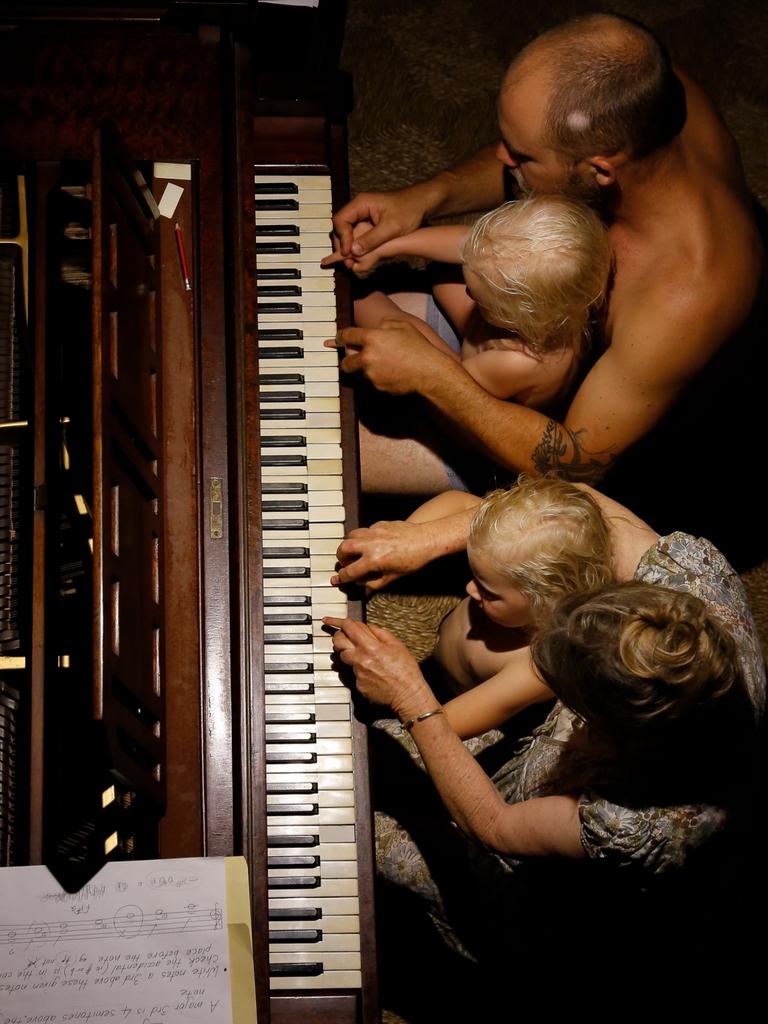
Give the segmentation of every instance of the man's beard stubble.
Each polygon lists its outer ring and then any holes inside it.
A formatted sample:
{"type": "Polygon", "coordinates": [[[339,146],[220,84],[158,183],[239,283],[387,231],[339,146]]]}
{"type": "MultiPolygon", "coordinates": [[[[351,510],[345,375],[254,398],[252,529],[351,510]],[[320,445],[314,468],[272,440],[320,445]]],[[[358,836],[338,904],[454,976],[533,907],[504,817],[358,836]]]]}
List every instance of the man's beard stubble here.
{"type": "MultiPolygon", "coordinates": [[[[599,210],[606,206],[610,197],[606,194],[606,190],[597,184],[592,177],[583,177],[574,166],[568,173],[566,180],[554,190],[555,194],[561,194],[599,210]]],[[[519,198],[526,198],[537,193],[528,183],[519,168],[509,168],[509,172],[517,187],[519,194],[519,198]]]]}

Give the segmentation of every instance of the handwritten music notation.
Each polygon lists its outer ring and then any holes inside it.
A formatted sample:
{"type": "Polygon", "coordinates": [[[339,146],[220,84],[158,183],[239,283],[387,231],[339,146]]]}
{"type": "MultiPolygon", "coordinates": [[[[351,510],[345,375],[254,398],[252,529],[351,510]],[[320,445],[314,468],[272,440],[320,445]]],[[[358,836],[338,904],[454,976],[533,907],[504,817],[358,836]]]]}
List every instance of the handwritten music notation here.
{"type": "Polygon", "coordinates": [[[34,921],[24,924],[5,924],[0,921],[0,946],[40,943],[78,942],[91,939],[104,940],[108,938],[142,939],[157,935],[171,935],[195,932],[219,931],[223,928],[224,920],[222,907],[218,903],[209,908],[190,903],[180,910],[170,911],[162,909],[147,911],[136,905],[122,905],[113,915],[106,917],[82,917],[67,921],[34,921]]]}

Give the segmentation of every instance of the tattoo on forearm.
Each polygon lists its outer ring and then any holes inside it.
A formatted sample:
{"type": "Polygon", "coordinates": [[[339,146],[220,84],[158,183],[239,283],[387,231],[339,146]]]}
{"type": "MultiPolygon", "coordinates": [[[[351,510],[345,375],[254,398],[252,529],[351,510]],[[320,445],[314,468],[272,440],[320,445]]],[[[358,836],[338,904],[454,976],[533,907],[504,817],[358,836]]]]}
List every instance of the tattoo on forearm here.
{"type": "Polygon", "coordinates": [[[582,439],[585,430],[571,430],[550,419],[541,438],[532,455],[532,461],[537,472],[541,474],[553,473],[576,482],[595,483],[603,476],[616,457],[610,448],[602,451],[590,451],[583,446],[582,439]]]}

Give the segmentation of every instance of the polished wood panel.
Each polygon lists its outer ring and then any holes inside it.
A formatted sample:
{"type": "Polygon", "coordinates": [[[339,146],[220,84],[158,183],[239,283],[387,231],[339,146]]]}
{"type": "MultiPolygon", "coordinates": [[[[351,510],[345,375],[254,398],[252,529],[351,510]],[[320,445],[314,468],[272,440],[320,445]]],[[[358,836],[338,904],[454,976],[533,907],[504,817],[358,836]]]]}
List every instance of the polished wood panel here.
{"type": "MultiPolygon", "coordinates": [[[[324,992],[270,996],[268,981],[262,628],[260,454],[253,186],[253,164],[285,164],[334,174],[335,202],[343,201],[343,121],[322,116],[319,86],[308,105],[291,99],[290,123],[257,109],[260,81],[248,25],[238,13],[232,30],[220,22],[193,24],[188,15],[164,22],[162,11],[129,24],[86,20],[70,24],[23,21],[0,36],[0,92],[2,141],[41,181],[41,198],[55,191],[62,168],[81,167],[94,199],[94,358],[96,386],[93,499],[96,618],[95,707],[105,726],[94,746],[129,785],[121,799],[140,794],[136,843],[117,850],[123,856],[149,851],[171,856],[246,854],[251,874],[259,1021],[377,1021],[374,987],[375,952],[372,933],[363,933],[364,993],[324,992]],[[131,183],[128,158],[112,138],[110,160],[93,155],[93,141],[109,120],[159,197],[164,181],[151,181],[153,161],[181,162],[190,169],[174,220],[135,219],[130,209],[150,202],[131,183]],[[178,220],[185,240],[192,287],[188,292],[180,278],[174,224],[178,220]],[[164,803],[168,811],[157,832],[157,814],[164,803]]],[[[50,682],[59,670],[47,639],[57,603],[49,598],[34,621],[40,671],[33,743],[37,758],[48,764],[36,781],[36,798],[44,810],[35,819],[28,859],[44,860],[51,846],[45,808],[56,788],[51,762],[50,682]]],[[[57,535],[41,502],[35,578],[49,577],[57,535]]],[[[60,425],[46,431],[34,473],[42,494],[59,454],[60,425]]],[[[345,478],[353,484],[357,476],[355,422],[348,395],[342,412],[345,478]]],[[[355,723],[356,805],[369,820],[364,729],[355,723]]],[[[39,290],[35,329],[39,345],[53,308],[45,293],[50,265],[35,272],[39,290]]],[[[361,912],[372,905],[372,847],[360,844],[361,912]]],[[[48,217],[42,201],[38,233],[42,253],[48,217]]],[[[56,396],[49,380],[39,416],[56,396]]]]}

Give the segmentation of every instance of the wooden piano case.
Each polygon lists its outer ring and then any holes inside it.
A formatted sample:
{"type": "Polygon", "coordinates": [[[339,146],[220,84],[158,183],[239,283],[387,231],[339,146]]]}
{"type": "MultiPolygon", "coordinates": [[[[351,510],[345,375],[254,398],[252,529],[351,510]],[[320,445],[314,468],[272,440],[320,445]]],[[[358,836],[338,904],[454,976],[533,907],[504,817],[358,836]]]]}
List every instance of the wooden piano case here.
{"type": "MultiPolygon", "coordinates": [[[[0,94],[3,147],[26,172],[31,198],[30,340],[34,355],[34,511],[29,510],[32,560],[25,682],[24,768],[27,826],[16,845],[16,863],[51,863],[71,887],[82,883],[106,857],[246,854],[251,877],[259,1021],[336,1021],[377,1020],[373,928],[362,936],[363,985],[358,991],[269,992],[262,634],[260,463],[253,166],[332,170],[337,200],[345,185],[342,118],[325,119],[316,103],[293,103],[291,120],[257,111],[250,27],[218,17],[197,24],[156,7],[121,23],[114,17],[68,21],[21,17],[0,35],[0,94]],[[151,180],[154,161],[173,161],[189,169],[174,220],[159,218],[127,152],[151,180]],[[81,268],[56,238],[70,229],[72,205],[81,204],[93,251],[92,267],[81,268]],[[175,223],[184,237],[192,288],[187,292],[180,272],[175,223]],[[63,255],[69,259],[67,287],[59,279],[63,255]]],[[[361,916],[371,917],[373,869],[363,729],[355,722],[361,916]]],[[[347,402],[343,407],[345,480],[353,484],[357,475],[354,421],[347,402]]]]}

